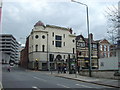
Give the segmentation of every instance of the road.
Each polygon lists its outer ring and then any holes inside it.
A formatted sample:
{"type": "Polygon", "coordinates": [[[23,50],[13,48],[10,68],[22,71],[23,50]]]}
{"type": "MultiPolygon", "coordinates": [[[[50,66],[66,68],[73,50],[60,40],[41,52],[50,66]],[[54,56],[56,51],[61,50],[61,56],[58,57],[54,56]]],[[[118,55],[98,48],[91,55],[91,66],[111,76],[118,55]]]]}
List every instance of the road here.
{"type": "MultiPolygon", "coordinates": [[[[9,72],[6,70],[6,66],[3,66],[2,81],[3,88],[26,88],[26,89],[29,88],[29,90],[30,90],[30,88],[34,90],[41,90],[51,88],[57,88],[57,90],[61,89],[59,88],[64,88],[66,90],[65,88],[68,88],[74,90],[72,89],[77,90],[75,89],[79,90],[86,89],[84,90],[88,89],[92,89],[90,90],[95,89],[100,90],[100,89],[104,90],[106,89],[110,89],[110,87],[98,85],[95,84],[82,82],[68,79],[57,77],[43,73],[41,72],[43,71],[34,71],[23,69],[16,66],[14,68],[13,66],[11,72],[9,72]]],[[[6,90],[8,89],[4,89],[6,90]]]]}

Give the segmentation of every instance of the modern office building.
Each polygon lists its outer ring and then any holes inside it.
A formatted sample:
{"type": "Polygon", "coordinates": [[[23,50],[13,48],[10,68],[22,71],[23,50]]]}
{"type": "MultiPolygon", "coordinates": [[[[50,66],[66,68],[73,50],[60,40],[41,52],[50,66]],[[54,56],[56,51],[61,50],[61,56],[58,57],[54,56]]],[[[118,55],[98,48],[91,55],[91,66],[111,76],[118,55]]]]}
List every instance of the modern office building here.
{"type": "Polygon", "coordinates": [[[45,25],[40,21],[39,21],[34,25],[34,29],[33,27],[31,34],[29,36],[29,46],[28,44],[29,48],[29,68],[34,69],[36,68],[40,70],[44,70],[52,68],[53,69],[57,69],[57,65],[60,64],[67,64],[67,60],[69,55],[71,59],[72,58],[75,56],[76,52],[76,46],[75,41],[76,35],[72,33],[72,29],[68,28],[61,27],[59,26],[49,25],[45,25]]]}
{"type": "Polygon", "coordinates": [[[16,62],[14,63],[18,62],[19,58],[18,59],[19,53],[18,49],[20,45],[13,36],[14,35],[8,34],[1,34],[0,37],[0,52],[2,52],[2,63],[5,63],[16,62]]]}

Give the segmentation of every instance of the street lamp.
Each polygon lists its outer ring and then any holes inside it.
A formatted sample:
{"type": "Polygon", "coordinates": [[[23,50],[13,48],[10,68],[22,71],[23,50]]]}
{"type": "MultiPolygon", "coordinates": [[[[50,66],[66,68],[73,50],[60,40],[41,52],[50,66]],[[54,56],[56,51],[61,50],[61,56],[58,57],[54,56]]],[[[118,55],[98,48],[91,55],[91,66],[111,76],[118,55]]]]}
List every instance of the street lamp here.
{"type": "Polygon", "coordinates": [[[48,32],[47,35],[47,68],[49,72],[50,68],[50,66],[49,63],[50,65],[48,58],[48,32]]]}
{"type": "Polygon", "coordinates": [[[86,16],[87,20],[87,24],[88,36],[88,43],[89,55],[89,75],[91,78],[91,39],[89,33],[89,20],[88,9],[88,5],[85,4],[77,1],[72,0],[70,1],[75,2],[82,5],[86,6],[86,10],[87,18],[86,16]]]}

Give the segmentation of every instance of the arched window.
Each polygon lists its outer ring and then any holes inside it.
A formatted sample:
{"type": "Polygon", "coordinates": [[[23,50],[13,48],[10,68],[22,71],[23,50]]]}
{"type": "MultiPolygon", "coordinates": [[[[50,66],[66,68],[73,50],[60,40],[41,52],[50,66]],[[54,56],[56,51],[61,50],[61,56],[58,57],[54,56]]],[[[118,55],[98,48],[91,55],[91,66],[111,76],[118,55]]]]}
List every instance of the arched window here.
{"type": "Polygon", "coordinates": [[[36,45],[35,47],[36,53],[38,50],[38,45],[36,45]]]}
{"type": "Polygon", "coordinates": [[[62,58],[62,56],[61,55],[57,55],[56,58],[59,62],[62,58]]]}
{"type": "Polygon", "coordinates": [[[45,50],[45,45],[42,45],[42,52],[46,51],[45,50]]]}

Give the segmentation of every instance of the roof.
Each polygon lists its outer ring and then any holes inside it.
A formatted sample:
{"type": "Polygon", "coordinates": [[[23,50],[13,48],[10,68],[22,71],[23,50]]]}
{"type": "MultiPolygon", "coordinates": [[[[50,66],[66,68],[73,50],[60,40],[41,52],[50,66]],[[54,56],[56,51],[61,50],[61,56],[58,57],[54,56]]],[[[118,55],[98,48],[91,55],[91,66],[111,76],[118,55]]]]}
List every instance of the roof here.
{"type": "MultiPolygon", "coordinates": [[[[88,43],[88,38],[84,38],[83,35],[79,35],[76,37],[76,40],[78,40],[80,39],[81,36],[85,42],[88,43]]],[[[98,43],[93,40],[92,41],[92,42],[93,43],[98,43]]]]}
{"type": "Polygon", "coordinates": [[[42,26],[45,27],[44,23],[42,21],[38,21],[34,26],[34,27],[38,26],[42,26]]]}
{"type": "Polygon", "coordinates": [[[67,30],[69,30],[71,29],[63,27],[52,25],[46,25],[46,27],[55,28],[67,30]]]}
{"type": "Polygon", "coordinates": [[[100,43],[104,43],[102,42],[110,44],[108,40],[104,39],[100,39],[102,40],[97,40],[94,42],[100,43]]]}

